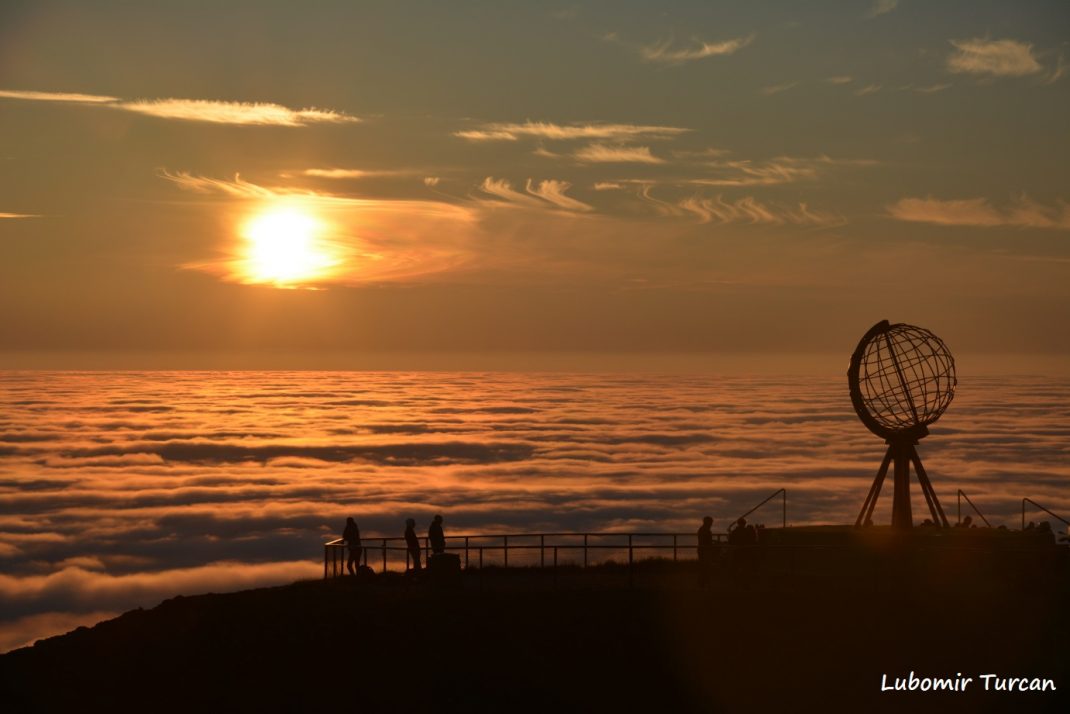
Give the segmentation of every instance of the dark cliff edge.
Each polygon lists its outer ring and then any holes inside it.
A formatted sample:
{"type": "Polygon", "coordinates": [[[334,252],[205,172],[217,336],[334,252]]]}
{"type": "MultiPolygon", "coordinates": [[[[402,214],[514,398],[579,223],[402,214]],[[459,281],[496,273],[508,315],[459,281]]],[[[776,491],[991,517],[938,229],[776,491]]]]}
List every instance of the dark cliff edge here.
{"type": "Polygon", "coordinates": [[[946,570],[888,555],[872,567],[836,566],[823,573],[776,570],[752,563],[719,568],[706,589],[696,585],[695,563],[639,563],[630,588],[626,567],[604,566],[583,572],[577,569],[468,572],[450,588],[393,575],[306,582],[229,594],[181,597],[0,656],[0,691],[5,711],[242,711],[275,712],[333,710],[418,712],[603,711],[697,712],[838,711],[1070,711],[1070,659],[1065,648],[1070,628],[1070,570],[1062,556],[1040,568],[1000,567],[998,573],[965,571],[949,576],[946,570]],[[966,692],[881,692],[882,679],[907,678],[911,670],[919,677],[974,677],[966,692]],[[1056,692],[986,692],[978,675],[1052,679],[1056,692]]]}

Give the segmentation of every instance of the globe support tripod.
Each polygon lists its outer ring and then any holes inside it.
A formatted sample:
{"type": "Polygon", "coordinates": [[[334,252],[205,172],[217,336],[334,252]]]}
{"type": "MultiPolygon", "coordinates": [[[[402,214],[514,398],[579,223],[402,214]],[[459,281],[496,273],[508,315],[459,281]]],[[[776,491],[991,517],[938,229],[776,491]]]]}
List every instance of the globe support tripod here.
{"type": "Polygon", "coordinates": [[[913,527],[910,493],[910,474],[912,466],[934,522],[940,527],[949,527],[949,523],[941,506],[916,449],[917,440],[910,438],[888,439],[888,448],[854,526],[861,526],[872,522],[872,515],[888,472],[889,466],[893,466],[893,485],[892,524],[893,528],[909,528],[913,527]]]}

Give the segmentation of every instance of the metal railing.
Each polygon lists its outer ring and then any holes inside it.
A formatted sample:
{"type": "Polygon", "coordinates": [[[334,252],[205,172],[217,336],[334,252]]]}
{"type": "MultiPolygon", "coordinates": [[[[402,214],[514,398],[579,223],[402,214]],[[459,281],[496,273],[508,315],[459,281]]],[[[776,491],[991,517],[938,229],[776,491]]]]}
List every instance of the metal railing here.
{"type": "Polygon", "coordinates": [[[1025,515],[1026,517],[1026,504],[1029,503],[1039,510],[1043,511],[1060,521],[1065,525],[1070,526],[1070,521],[1058,515],[1030,498],[1023,498],[1021,508],[1021,527],[1024,532],[1026,525],[1025,515]]]}
{"type": "MultiPolygon", "coordinates": [[[[471,534],[446,537],[447,552],[463,553],[465,570],[472,567],[474,555],[481,570],[486,565],[486,554],[501,555],[502,565],[509,568],[509,553],[538,551],[538,566],[546,568],[548,554],[552,557],[552,566],[557,568],[561,552],[582,552],[582,567],[587,568],[591,561],[591,552],[626,551],[630,574],[635,561],[636,552],[671,551],[673,561],[679,560],[681,550],[697,549],[697,533],[635,532],[556,532],[552,533],[488,534],[471,534]],[[573,542],[560,542],[569,538],[573,542]]],[[[410,552],[403,537],[375,537],[362,539],[362,564],[367,566],[370,551],[381,555],[382,572],[389,570],[389,554],[404,552],[406,571],[411,565],[410,552]]],[[[343,539],[339,538],[324,544],[324,578],[337,577],[346,573],[348,549],[343,539]]],[[[420,539],[425,562],[431,553],[429,538],[420,539]]],[[[717,544],[726,542],[728,533],[712,533],[717,544]]]]}
{"type": "Polygon", "coordinates": [[[961,503],[963,498],[965,498],[968,504],[981,519],[988,528],[993,527],[969,497],[962,489],[958,489],[957,496],[957,523],[962,523],[961,503]]]}

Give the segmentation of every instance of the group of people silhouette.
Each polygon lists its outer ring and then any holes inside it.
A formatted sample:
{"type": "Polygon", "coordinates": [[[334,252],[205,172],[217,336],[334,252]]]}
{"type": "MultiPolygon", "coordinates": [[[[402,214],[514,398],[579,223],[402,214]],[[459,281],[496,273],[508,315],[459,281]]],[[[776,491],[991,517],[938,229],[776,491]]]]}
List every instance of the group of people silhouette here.
{"type": "MultiPolygon", "coordinates": [[[[363,550],[358,525],[352,517],[347,517],[342,536],[348,550],[348,556],[346,567],[349,574],[355,575],[359,572],[363,550]]],[[[422,558],[423,548],[415,531],[416,523],[415,519],[409,518],[406,522],[404,534],[408,555],[412,564],[412,572],[419,573],[422,569],[422,558]]],[[[446,544],[443,526],[443,516],[436,513],[428,530],[427,538],[433,555],[445,553],[446,544]]]]}
{"type": "MultiPolygon", "coordinates": [[[[697,532],[697,549],[699,565],[699,580],[702,585],[708,582],[717,562],[719,550],[712,531],[713,517],[705,516],[697,532]]],[[[347,570],[352,576],[359,573],[364,550],[361,541],[359,528],[353,517],[348,517],[342,534],[342,538],[348,550],[347,570]]],[[[405,521],[404,535],[411,573],[418,574],[422,571],[424,548],[416,531],[416,519],[410,518],[405,521]]],[[[734,546],[758,545],[761,526],[749,525],[744,517],[739,517],[728,529],[728,544],[734,546]]],[[[427,531],[427,541],[433,556],[446,553],[446,541],[443,528],[443,516],[436,513],[427,531]]]]}

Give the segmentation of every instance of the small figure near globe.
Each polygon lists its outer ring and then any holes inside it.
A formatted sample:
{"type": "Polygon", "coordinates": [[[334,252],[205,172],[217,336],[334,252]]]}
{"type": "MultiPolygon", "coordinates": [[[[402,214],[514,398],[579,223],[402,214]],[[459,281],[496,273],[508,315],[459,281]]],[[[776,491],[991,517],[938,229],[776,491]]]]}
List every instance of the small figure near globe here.
{"type": "Polygon", "coordinates": [[[930,512],[932,526],[947,528],[949,524],[915,447],[920,439],[928,434],[928,426],[938,420],[952,400],[957,383],[954,360],[945,344],[934,334],[926,329],[902,323],[892,324],[885,320],[873,326],[861,339],[852,356],[848,373],[850,395],[855,412],[866,427],[889,445],[887,451],[855,524],[860,527],[870,521],[890,464],[893,468],[892,526],[898,529],[912,528],[910,472],[913,468],[930,512]]]}
{"type": "Polygon", "coordinates": [[[436,514],[428,531],[428,537],[433,555],[436,554],[444,553],[446,548],[446,543],[442,525],[443,521],[442,515],[436,514]]]}
{"type": "Polygon", "coordinates": [[[411,518],[406,520],[406,528],[404,533],[404,537],[406,542],[407,552],[412,564],[412,574],[417,575],[422,571],[421,559],[421,547],[418,537],[415,532],[415,520],[411,518]]]}
{"type": "Polygon", "coordinates": [[[348,552],[347,569],[350,575],[356,575],[359,569],[363,550],[360,537],[359,529],[355,521],[352,517],[347,517],[346,522],[342,537],[348,547],[348,552]]]}
{"type": "Polygon", "coordinates": [[[716,557],[716,552],[712,530],[713,518],[707,515],[703,520],[702,524],[697,531],[697,549],[699,568],[699,586],[708,585],[716,557]]]}

